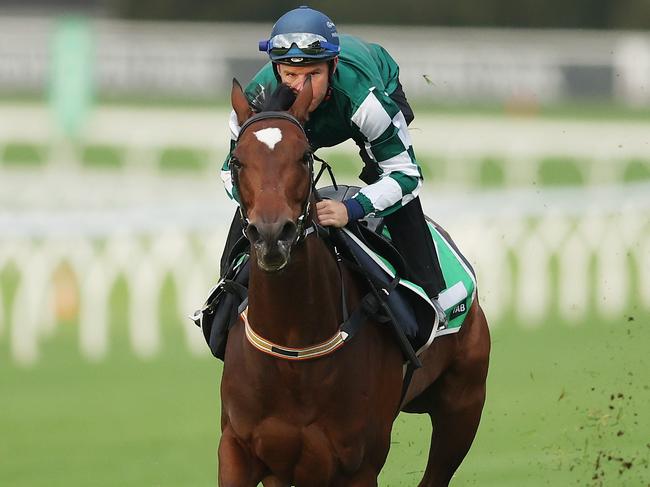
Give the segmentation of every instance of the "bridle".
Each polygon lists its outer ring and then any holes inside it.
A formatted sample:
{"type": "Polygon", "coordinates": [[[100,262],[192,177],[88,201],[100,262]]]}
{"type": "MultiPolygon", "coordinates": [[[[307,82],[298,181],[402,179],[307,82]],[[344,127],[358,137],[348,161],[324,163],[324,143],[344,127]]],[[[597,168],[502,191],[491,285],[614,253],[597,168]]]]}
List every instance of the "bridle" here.
{"type": "MultiPolygon", "coordinates": [[[[306,154],[309,171],[309,192],[305,200],[302,205],[302,211],[296,222],[297,228],[296,235],[291,243],[291,247],[300,241],[313,231],[313,227],[307,225],[308,217],[311,206],[312,195],[315,191],[314,170],[314,155],[311,148],[306,154]]],[[[297,126],[307,141],[307,136],[303,126],[297,118],[287,112],[277,111],[265,111],[254,115],[244,122],[241,127],[235,144],[238,144],[245,130],[255,123],[263,120],[272,119],[286,120],[297,126]]],[[[241,163],[231,154],[228,164],[230,169],[233,186],[240,195],[239,209],[244,235],[250,223],[244,203],[241,200],[241,195],[239,185],[239,171],[241,167],[241,163]]]]}

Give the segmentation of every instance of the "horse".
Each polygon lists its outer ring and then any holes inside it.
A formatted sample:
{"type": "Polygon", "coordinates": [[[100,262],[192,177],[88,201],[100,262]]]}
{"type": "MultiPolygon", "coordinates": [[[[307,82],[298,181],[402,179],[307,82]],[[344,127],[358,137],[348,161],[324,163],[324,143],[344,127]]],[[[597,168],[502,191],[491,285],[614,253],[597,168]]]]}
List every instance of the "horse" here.
{"type": "Polygon", "coordinates": [[[476,298],[459,333],[438,337],[420,356],[422,367],[416,370],[406,393],[402,393],[404,358],[389,329],[367,320],[352,340],[343,340],[339,327],[344,319],[344,307],[355,310],[366,291],[363,279],[341,262],[314,229],[313,155],[303,128],[312,98],[311,82],[307,82],[288,111],[253,114],[239,84],[234,80],[230,99],[241,129],[231,160],[233,179],[238,192],[245,233],[251,245],[248,308],[230,330],[225,355],[221,387],[221,436],[218,449],[218,484],[225,487],[263,486],[375,486],[389,451],[392,425],[400,411],[430,414],[433,427],[428,462],[420,486],[445,487],[469,450],[477,431],[485,399],[490,340],[486,318],[476,298]]]}

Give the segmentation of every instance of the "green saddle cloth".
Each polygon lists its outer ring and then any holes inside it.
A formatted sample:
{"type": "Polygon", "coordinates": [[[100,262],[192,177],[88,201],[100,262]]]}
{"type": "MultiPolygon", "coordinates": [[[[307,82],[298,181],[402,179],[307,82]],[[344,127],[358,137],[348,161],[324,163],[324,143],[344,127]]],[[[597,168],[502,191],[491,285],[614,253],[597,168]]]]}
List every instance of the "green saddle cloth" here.
{"type": "MultiPolygon", "coordinates": [[[[427,221],[432,236],[445,281],[448,287],[439,294],[438,301],[444,310],[447,317],[447,323],[438,327],[436,336],[444,335],[458,332],[461,327],[476,296],[476,279],[474,271],[468,261],[460,252],[453,242],[445,237],[433,222],[427,221]]],[[[431,304],[431,300],[420,286],[406,279],[400,279],[400,284],[414,293],[427,303],[431,304]]],[[[375,261],[379,259],[391,277],[395,277],[395,270],[392,264],[382,256],[368,249],[375,261]]],[[[385,226],[381,233],[390,240],[390,234],[385,226]]]]}

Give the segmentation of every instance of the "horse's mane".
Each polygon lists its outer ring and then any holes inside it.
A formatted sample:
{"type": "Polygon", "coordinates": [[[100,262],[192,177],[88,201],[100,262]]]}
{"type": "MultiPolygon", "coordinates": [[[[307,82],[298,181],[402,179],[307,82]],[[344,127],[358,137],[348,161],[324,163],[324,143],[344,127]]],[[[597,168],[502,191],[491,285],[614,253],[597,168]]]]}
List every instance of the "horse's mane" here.
{"type": "Polygon", "coordinates": [[[270,86],[262,87],[260,85],[258,92],[252,101],[251,104],[253,110],[258,113],[268,111],[286,111],[292,106],[296,99],[296,95],[290,87],[284,84],[279,84],[275,90],[269,95],[270,90],[270,86]]]}

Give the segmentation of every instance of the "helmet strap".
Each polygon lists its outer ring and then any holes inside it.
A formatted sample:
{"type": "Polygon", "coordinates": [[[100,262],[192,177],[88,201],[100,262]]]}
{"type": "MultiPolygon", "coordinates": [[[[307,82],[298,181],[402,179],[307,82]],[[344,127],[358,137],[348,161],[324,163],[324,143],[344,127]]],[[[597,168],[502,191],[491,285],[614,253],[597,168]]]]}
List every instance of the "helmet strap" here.
{"type": "Polygon", "coordinates": [[[275,62],[272,61],[272,66],[273,72],[278,83],[282,83],[281,77],[279,73],[278,66],[279,63],[275,62]]]}
{"type": "Polygon", "coordinates": [[[337,67],[339,59],[338,60],[338,56],[336,56],[328,61],[329,66],[329,70],[330,80],[331,78],[331,77],[334,73],[337,67]]]}
{"type": "Polygon", "coordinates": [[[329,68],[328,85],[328,89],[323,101],[326,101],[330,99],[332,94],[332,78],[337,67],[338,61],[338,56],[328,61],[329,68]]]}

